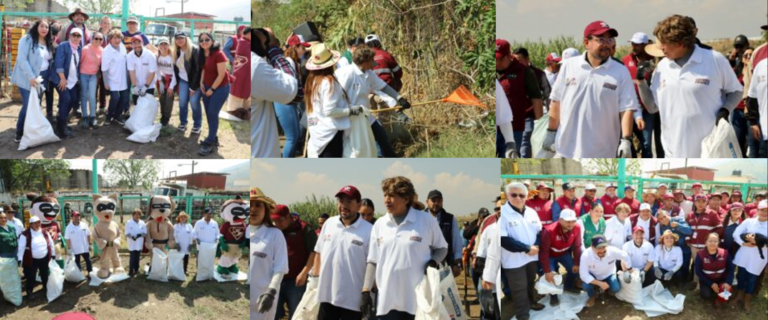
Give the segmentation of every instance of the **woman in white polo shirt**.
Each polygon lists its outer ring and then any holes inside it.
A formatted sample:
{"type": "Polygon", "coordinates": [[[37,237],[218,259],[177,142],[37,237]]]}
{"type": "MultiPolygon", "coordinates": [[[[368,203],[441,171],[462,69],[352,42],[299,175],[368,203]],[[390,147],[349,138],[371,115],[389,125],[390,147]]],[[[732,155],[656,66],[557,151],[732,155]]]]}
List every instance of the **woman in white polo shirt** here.
{"type": "Polygon", "coordinates": [[[275,301],[283,277],[288,271],[288,257],[286,241],[281,231],[274,226],[267,212],[272,212],[275,207],[275,202],[264,194],[259,188],[252,188],[250,199],[250,223],[248,231],[248,236],[250,240],[250,277],[251,281],[250,288],[250,320],[274,320],[277,305],[275,301]]]}
{"type": "Polygon", "coordinates": [[[682,249],[677,244],[679,239],[678,235],[670,230],[666,230],[660,238],[659,243],[656,247],[654,265],[655,275],[659,280],[670,281],[674,275],[683,266],[683,258],[682,249]]]}
{"type": "Polygon", "coordinates": [[[438,261],[443,261],[448,252],[448,245],[443,236],[437,221],[428,213],[413,208],[416,194],[413,184],[408,178],[399,176],[382,180],[382,188],[387,214],[377,220],[371,233],[368,260],[362,292],[361,312],[365,318],[381,320],[414,320],[417,309],[415,288],[424,277],[427,267],[438,268],[438,261]],[[376,315],[370,313],[374,303],[370,292],[373,287],[374,275],[378,292],[378,302],[376,306],[376,315]]]}

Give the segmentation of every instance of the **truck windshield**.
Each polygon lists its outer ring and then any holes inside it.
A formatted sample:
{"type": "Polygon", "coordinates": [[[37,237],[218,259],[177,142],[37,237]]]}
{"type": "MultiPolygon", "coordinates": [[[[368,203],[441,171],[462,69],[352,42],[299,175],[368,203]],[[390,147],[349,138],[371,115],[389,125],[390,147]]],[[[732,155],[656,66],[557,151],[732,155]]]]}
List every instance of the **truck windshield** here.
{"type": "Polygon", "coordinates": [[[166,26],[157,24],[151,24],[146,27],[146,28],[144,33],[148,35],[164,35],[166,30],[166,26]]]}

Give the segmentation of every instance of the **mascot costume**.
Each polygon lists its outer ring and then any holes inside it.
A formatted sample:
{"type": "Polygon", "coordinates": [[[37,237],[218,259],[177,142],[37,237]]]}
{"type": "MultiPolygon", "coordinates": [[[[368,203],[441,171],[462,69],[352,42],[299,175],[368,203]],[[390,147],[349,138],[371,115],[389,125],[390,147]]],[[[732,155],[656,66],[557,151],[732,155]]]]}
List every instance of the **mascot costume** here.
{"type": "Polygon", "coordinates": [[[113,219],[115,215],[117,195],[114,194],[109,196],[93,195],[93,203],[95,207],[95,211],[98,221],[93,228],[93,238],[98,247],[101,252],[101,256],[99,260],[99,269],[96,275],[102,279],[106,279],[111,275],[110,266],[115,273],[125,273],[118,254],[120,246],[121,227],[113,219]]]}
{"type": "Polygon", "coordinates": [[[52,196],[37,196],[31,203],[30,210],[30,214],[41,219],[41,228],[49,234],[54,243],[54,247],[55,255],[58,259],[56,261],[62,269],[64,268],[63,253],[62,249],[61,228],[57,220],[61,208],[56,198],[52,196]]]}
{"type": "Polygon", "coordinates": [[[238,196],[236,199],[227,200],[222,206],[220,215],[226,221],[220,228],[221,236],[219,240],[219,247],[221,254],[217,268],[217,272],[223,277],[228,279],[232,277],[237,277],[239,272],[238,264],[239,260],[242,255],[242,249],[248,246],[246,239],[246,226],[245,221],[249,212],[249,207],[247,203],[238,196]]]}
{"type": "Polygon", "coordinates": [[[149,205],[150,219],[146,224],[148,234],[145,242],[145,246],[151,253],[153,248],[157,248],[167,253],[166,245],[170,248],[175,247],[174,229],[169,219],[170,215],[174,211],[175,207],[172,196],[153,196],[150,200],[149,205]]]}

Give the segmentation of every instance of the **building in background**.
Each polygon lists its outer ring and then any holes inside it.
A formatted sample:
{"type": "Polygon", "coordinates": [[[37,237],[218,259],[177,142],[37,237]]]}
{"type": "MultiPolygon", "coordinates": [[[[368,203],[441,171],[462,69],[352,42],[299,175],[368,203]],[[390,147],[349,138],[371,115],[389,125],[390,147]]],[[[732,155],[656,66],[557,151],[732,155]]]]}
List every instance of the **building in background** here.
{"type": "Polygon", "coordinates": [[[709,168],[696,166],[687,166],[689,167],[674,168],[668,169],[647,171],[646,173],[651,174],[651,178],[660,178],[683,179],[702,181],[714,181],[715,173],[718,170],[709,168]]]}

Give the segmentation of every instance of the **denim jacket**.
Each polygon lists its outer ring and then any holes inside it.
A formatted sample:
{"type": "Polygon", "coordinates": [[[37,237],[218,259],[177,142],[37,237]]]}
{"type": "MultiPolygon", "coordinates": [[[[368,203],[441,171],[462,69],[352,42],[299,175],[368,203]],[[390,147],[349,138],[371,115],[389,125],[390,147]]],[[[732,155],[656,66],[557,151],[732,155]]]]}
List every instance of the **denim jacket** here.
{"type": "MultiPolygon", "coordinates": [[[[11,82],[15,85],[26,90],[30,90],[30,80],[36,78],[40,75],[40,70],[42,66],[43,60],[38,51],[37,44],[33,44],[32,39],[30,35],[26,35],[20,39],[18,45],[18,52],[16,62],[13,69],[11,77],[11,82]]],[[[49,70],[53,68],[50,60],[49,62],[49,70]]],[[[53,52],[51,52],[51,56],[53,56],[53,52]]]]}
{"type": "MultiPolygon", "coordinates": [[[[73,54],[72,53],[72,48],[69,41],[66,42],[61,44],[57,47],[54,61],[54,65],[52,67],[53,71],[49,75],[49,79],[54,85],[58,86],[60,79],[58,73],[63,73],[66,80],[68,78],[70,69],[70,65],[73,54]]],[[[79,78],[80,62],[82,55],[82,49],[78,46],[77,50],[79,58],[76,62],[76,71],[78,74],[78,80],[79,78]]]]}

